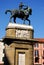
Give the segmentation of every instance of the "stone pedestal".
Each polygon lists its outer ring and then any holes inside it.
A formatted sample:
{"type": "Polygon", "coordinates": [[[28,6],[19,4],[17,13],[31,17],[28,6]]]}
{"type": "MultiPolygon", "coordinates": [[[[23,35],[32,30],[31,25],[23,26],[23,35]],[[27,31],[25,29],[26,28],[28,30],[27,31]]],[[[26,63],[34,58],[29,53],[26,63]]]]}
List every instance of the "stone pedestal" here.
{"type": "Polygon", "coordinates": [[[33,37],[33,33],[34,31],[32,26],[26,25],[17,24],[13,23],[9,23],[6,29],[6,37],[13,38],[19,38],[32,39],[33,37]]]}
{"type": "Polygon", "coordinates": [[[32,26],[26,25],[17,24],[13,23],[9,23],[6,29],[6,34],[4,39],[3,40],[5,44],[5,65],[33,65],[33,45],[35,41],[34,39],[33,41],[33,35],[34,31],[32,26]]]}

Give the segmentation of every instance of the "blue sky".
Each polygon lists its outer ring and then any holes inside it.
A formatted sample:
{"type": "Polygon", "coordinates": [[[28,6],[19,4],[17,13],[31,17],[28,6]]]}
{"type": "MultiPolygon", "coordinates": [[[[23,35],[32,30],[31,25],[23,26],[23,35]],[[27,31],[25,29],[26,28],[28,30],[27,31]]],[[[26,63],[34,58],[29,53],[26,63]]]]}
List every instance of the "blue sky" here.
{"type": "MultiPolygon", "coordinates": [[[[5,30],[9,22],[9,18],[10,14],[7,14],[6,16],[5,11],[8,9],[18,9],[18,6],[20,2],[22,2],[26,5],[27,5],[32,8],[32,14],[29,18],[31,21],[31,25],[33,26],[34,30],[34,38],[44,38],[44,0],[0,0],[0,38],[3,38],[5,35],[6,31],[5,30]]],[[[17,20],[17,23],[21,23],[20,22],[18,22],[22,20],[17,20]]]]}

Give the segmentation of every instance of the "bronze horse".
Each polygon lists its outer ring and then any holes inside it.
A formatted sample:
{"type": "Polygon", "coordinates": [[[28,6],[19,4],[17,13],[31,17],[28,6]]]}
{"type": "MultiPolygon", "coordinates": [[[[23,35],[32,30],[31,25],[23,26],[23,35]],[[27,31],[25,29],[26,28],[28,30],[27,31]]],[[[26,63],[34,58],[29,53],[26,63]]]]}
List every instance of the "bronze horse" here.
{"type": "Polygon", "coordinates": [[[9,12],[11,13],[10,20],[10,22],[13,17],[14,19],[15,24],[16,22],[15,21],[17,17],[25,21],[25,20],[29,21],[29,25],[30,24],[30,20],[28,19],[29,15],[33,14],[32,13],[32,9],[30,8],[26,8],[28,9],[23,9],[19,10],[21,9],[17,10],[6,10],[5,13],[6,15],[8,11],[9,12]]]}

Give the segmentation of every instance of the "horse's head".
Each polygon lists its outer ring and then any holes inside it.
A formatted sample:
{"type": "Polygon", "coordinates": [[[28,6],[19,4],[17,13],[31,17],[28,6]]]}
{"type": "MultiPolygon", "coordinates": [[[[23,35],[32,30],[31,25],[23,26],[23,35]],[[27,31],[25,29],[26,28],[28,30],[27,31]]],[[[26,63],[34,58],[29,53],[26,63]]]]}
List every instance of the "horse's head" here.
{"type": "Polygon", "coordinates": [[[29,13],[29,15],[32,15],[32,10],[33,9],[29,8],[27,10],[29,13]]]}

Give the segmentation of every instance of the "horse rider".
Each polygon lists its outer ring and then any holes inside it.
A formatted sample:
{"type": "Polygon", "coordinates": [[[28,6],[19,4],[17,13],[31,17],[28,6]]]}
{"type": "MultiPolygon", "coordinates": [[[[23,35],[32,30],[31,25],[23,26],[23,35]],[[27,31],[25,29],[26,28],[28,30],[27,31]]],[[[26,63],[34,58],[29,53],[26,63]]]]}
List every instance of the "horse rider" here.
{"type": "Polygon", "coordinates": [[[28,6],[25,5],[21,2],[19,5],[19,10],[24,10],[28,9],[28,6]]]}

